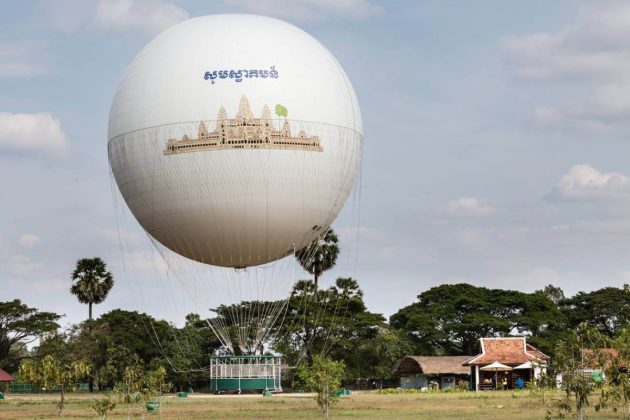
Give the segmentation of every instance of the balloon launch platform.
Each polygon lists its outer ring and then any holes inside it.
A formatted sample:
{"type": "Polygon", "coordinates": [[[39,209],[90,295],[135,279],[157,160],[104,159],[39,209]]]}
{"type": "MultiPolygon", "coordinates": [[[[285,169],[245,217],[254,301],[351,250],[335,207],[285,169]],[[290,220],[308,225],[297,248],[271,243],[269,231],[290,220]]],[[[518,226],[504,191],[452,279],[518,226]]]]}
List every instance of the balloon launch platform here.
{"type": "Polygon", "coordinates": [[[282,359],[280,357],[271,355],[253,355],[249,356],[216,356],[210,358],[210,378],[211,390],[217,393],[228,391],[249,391],[253,390],[260,391],[281,392],[282,359]]]}

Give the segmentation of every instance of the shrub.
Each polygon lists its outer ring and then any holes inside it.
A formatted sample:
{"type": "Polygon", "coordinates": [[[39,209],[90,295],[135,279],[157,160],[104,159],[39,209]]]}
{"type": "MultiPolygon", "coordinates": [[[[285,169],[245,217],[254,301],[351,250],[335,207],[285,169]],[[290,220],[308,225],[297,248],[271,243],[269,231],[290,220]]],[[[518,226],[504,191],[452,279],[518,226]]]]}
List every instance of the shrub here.
{"type": "Polygon", "coordinates": [[[94,400],[92,407],[97,413],[101,419],[105,419],[108,413],[116,407],[116,402],[109,395],[100,399],[94,400]]]}

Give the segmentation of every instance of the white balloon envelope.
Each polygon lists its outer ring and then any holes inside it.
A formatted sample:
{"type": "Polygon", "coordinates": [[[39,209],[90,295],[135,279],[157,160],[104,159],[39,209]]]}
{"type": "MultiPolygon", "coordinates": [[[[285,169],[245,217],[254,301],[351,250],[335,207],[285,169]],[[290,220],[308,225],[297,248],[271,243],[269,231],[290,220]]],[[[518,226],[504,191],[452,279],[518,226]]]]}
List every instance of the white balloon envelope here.
{"type": "Polygon", "coordinates": [[[150,236],[178,254],[203,263],[227,267],[247,267],[274,261],[304,247],[327,229],[339,213],[355,182],[362,154],[362,125],[359,107],[351,83],[333,55],[314,38],[292,25],[276,19],[251,15],[215,15],[192,19],[172,27],[155,38],[131,62],[118,86],[111,109],[108,133],[108,149],[111,169],[122,196],[137,220],[150,236]]]}

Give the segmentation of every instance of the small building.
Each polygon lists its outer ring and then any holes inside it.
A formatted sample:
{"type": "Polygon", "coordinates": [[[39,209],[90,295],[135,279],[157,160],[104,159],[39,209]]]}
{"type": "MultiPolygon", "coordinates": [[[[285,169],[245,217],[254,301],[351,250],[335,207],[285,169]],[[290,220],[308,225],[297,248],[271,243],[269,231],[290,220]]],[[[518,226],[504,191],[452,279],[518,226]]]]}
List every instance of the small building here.
{"type": "MultiPolygon", "coordinates": [[[[597,362],[603,362],[606,368],[611,366],[613,361],[620,358],[619,350],[614,348],[598,348],[597,350],[587,349],[582,349],[581,352],[583,361],[585,361],[586,365],[585,369],[590,369],[591,372],[595,370],[601,370],[602,366],[596,367],[587,365],[598,364],[597,362]]],[[[627,360],[621,359],[619,360],[619,368],[623,370],[627,370],[627,360]]]]}
{"type": "Polygon", "coordinates": [[[504,337],[500,338],[481,338],[480,341],[482,353],[464,362],[465,366],[469,367],[473,384],[472,389],[477,390],[485,390],[505,388],[509,389],[522,388],[531,381],[538,378],[546,369],[547,362],[550,358],[531,345],[527,343],[525,337],[504,337]],[[504,366],[489,370],[482,369],[492,364],[504,366]]]}
{"type": "Polygon", "coordinates": [[[8,390],[10,383],[14,381],[15,379],[12,375],[0,368],[0,392],[5,392],[8,390]]]}
{"type": "MultiPolygon", "coordinates": [[[[605,375],[604,371],[612,366],[613,361],[617,359],[619,369],[624,372],[628,372],[628,361],[621,358],[620,360],[619,350],[612,348],[600,348],[596,350],[590,349],[581,349],[581,364],[575,371],[586,377],[592,378],[593,382],[598,382],[604,379],[605,375]]],[[[556,381],[559,387],[562,385],[563,379],[563,371],[556,374],[556,381]]]]}
{"type": "Polygon", "coordinates": [[[405,356],[398,360],[393,369],[392,373],[396,376],[400,376],[400,385],[402,389],[427,389],[434,387],[441,389],[446,389],[454,387],[460,381],[466,381],[470,382],[470,369],[462,364],[471,358],[468,356],[405,356]]]}

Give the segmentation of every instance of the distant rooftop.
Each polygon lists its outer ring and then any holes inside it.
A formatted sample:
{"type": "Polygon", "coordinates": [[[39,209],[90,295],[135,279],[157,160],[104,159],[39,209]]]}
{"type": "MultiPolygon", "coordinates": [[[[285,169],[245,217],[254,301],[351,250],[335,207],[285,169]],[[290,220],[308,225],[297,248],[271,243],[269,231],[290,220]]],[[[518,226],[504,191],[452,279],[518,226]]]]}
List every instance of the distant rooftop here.
{"type": "Polygon", "coordinates": [[[10,382],[15,380],[15,378],[11,375],[2,369],[0,369],[0,382],[10,382]]]}

